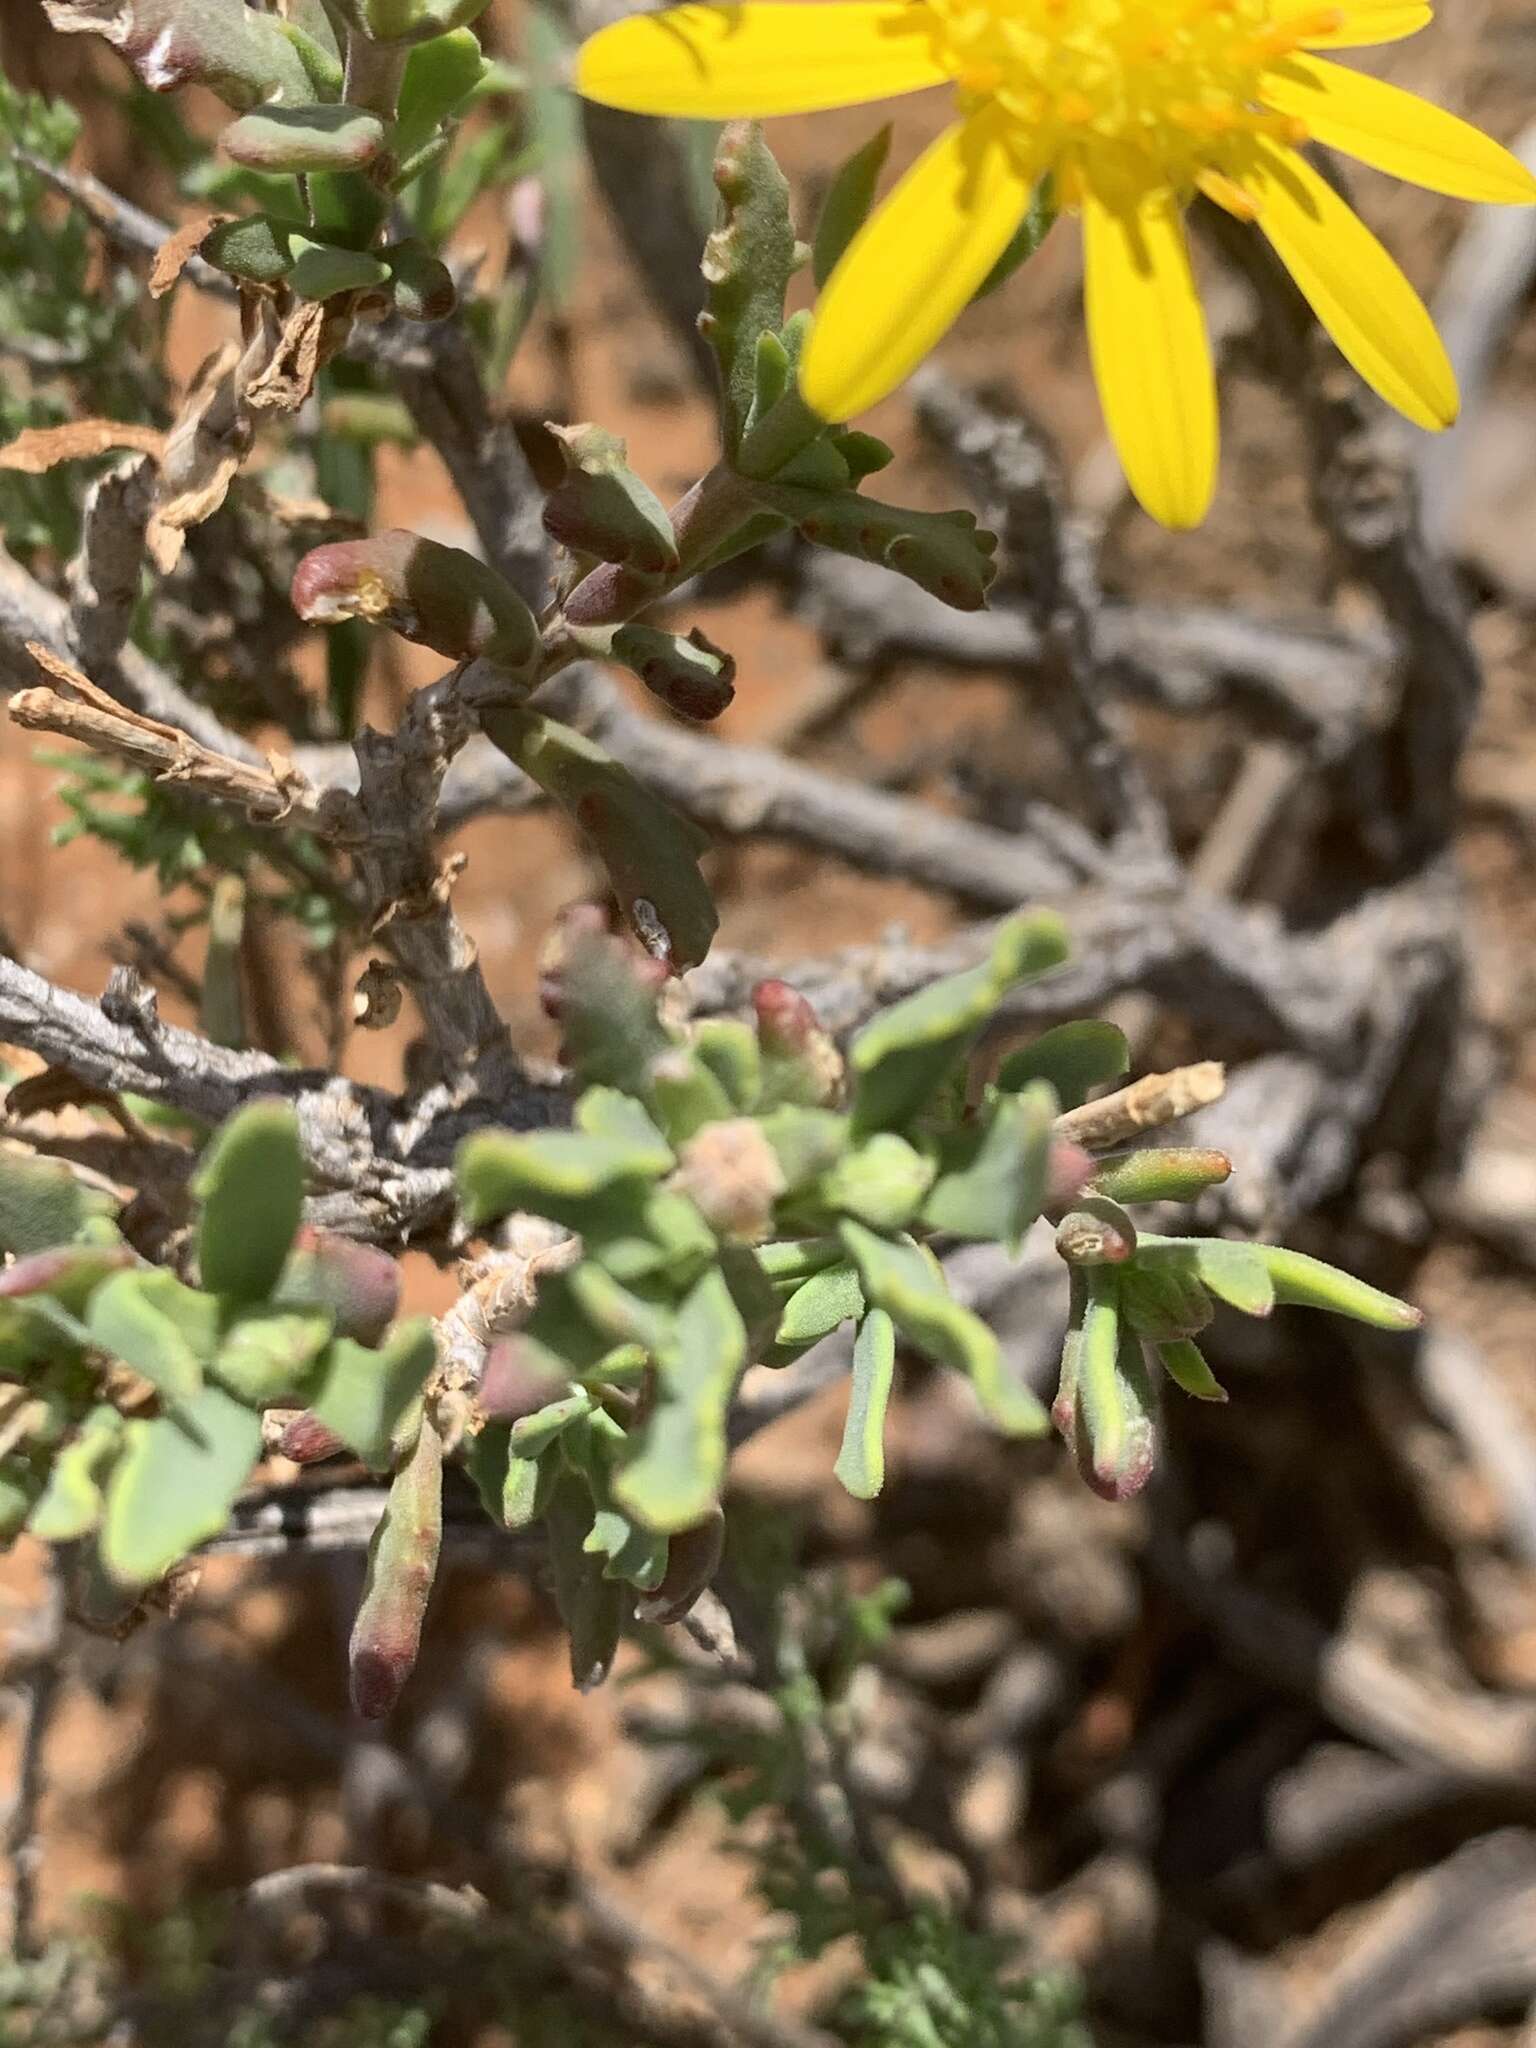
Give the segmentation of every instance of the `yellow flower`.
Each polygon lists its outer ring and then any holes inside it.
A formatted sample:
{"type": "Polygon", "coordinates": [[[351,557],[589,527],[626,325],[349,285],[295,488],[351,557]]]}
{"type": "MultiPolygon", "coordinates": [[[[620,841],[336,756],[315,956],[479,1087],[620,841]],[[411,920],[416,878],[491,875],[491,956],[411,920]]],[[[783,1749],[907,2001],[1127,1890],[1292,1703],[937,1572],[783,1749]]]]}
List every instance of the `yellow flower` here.
{"type": "Polygon", "coordinates": [[[1408,92],[1309,53],[1397,41],[1424,27],[1432,10],[1416,0],[885,0],[745,0],[628,18],[595,34],[578,53],[576,86],[587,98],[634,111],[709,118],[760,117],[849,106],[948,82],[958,91],[959,114],[855,237],[823,293],[800,374],[803,397],[822,418],[844,420],[889,394],[938,342],[984,280],[1020,224],[1037,181],[1052,173],[1058,200],[1082,214],[1089,346],[1106,419],[1132,487],[1147,510],[1171,527],[1198,525],[1213,493],[1219,432],[1210,349],[1186,243],[1183,209],[1196,191],[1264,231],[1343,354],[1367,382],[1418,426],[1445,428],[1458,410],[1454,374],[1425,307],[1383,247],[1298,150],[1309,138],[1432,190],[1475,201],[1536,203],[1536,180],[1514,157],[1470,125],[1408,92]]]}

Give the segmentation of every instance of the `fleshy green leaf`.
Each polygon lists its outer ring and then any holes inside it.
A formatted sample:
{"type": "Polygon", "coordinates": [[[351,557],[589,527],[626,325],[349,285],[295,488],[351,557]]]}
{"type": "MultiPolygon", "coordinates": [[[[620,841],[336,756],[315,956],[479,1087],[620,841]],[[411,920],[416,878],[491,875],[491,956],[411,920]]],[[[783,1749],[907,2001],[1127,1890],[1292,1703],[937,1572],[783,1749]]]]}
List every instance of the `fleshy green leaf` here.
{"type": "Polygon", "coordinates": [[[579,1388],[513,1424],[509,1442],[512,1456],[527,1460],[537,1459],[567,1428],[587,1415],[593,1406],[593,1397],[584,1389],[579,1388]]]}
{"type": "Polygon", "coordinates": [[[714,1268],[694,1285],[678,1310],[674,1337],[658,1357],[657,1403],[640,1437],[638,1453],[614,1480],[614,1497],[651,1529],[662,1533],[684,1529],[704,1518],[715,1500],[723,1478],[726,1454],[725,1418],[736,1383],[747,1362],[746,1330],[723,1273],[714,1268]]]}
{"type": "Polygon", "coordinates": [[[32,1156],[15,1149],[0,1149],[0,1252],[21,1256],[69,1244],[92,1216],[108,1213],[113,1206],[107,1198],[86,1190],[65,1164],[32,1156]]]}
{"type": "Polygon", "coordinates": [[[1068,1326],[1062,1349],[1057,1390],[1050,1412],[1052,1426],[1069,1446],[1076,1447],[1078,1427],[1077,1406],[1084,1321],[1087,1307],[1087,1282],[1085,1269],[1069,1268],[1070,1289],[1068,1326]]]}
{"type": "Polygon", "coordinates": [[[708,290],[708,305],[699,325],[719,361],[725,394],[726,447],[734,452],[740,443],[754,397],[758,339],[765,330],[776,334],[783,324],[785,298],[797,255],[787,182],[755,123],[731,122],[721,134],[713,174],[721,202],[719,223],[707,240],[701,266],[708,290]]]}
{"type": "Polygon", "coordinates": [[[360,108],[342,104],[263,107],[245,115],[224,130],[220,140],[228,157],[248,168],[267,173],[290,174],[359,169],[373,160],[384,146],[385,128],[378,116],[360,108]]]}
{"type": "Polygon", "coordinates": [[[576,1128],[590,1136],[625,1146],[665,1162],[658,1170],[665,1172],[673,1159],[666,1139],[641,1104],[628,1094],[611,1087],[588,1088],[578,1099],[573,1113],[576,1128]]]}
{"type": "Polygon", "coordinates": [[[725,1528],[724,1513],[717,1505],[700,1523],[666,1538],[666,1568],[661,1582],[652,1594],[637,1603],[636,1613],[642,1621],[665,1624],[681,1621],[716,1575],[723,1551],[725,1528]]]}
{"type": "Polygon", "coordinates": [[[637,1344],[653,1354],[665,1344],[671,1334],[672,1318],[666,1306],[625,1287],[599,1265],[587,1260],[569,1271],[568,1281],[573,1299],[607,1344],[637,1344]]]}
{"type": "Polygon", "coordinates": [[[662,1186],[648,1189],[640,1202],[591,1219],[584,1241],[588,1256],[629,1286],[658,1275],[667,1275],[674,1286],[683,1290],[717,1254],[717,1240],[694,1203],[685,1196],[662,1186]]]}
{"type": "Polygon", "coordinates": [[[1280,1247],[1263,1246],[1255,1248],[1272,1282],[1275,1302],[1324,1309],[1385,1330],[1401,1332],[1418,1328],[1423,1322],[1422,1311],[1361,1281],[1318,1259],[1280,1247]]]}
{"type": "Polygon", "coordinates": [[[134,1267],[135,1255],[124,1245],[85,1243],[64,1244],[48,1250],[25,1254],[0,1271],[0,1300],[22,1300],[44,1295],[75,1315],[81,1313],[94,1292],[111,1274],[134,1267]]]}
{"type": "Polygon", "coordinates": [[[557,1459],[524,1457],[513,1454],[508,1457],[501,1495],[500,1518],[504,1527],[514,1531],[529,1527],[545,1513],[550,1495],[560,1473],[557,1459]]]}
{"type": "Polygon", "coordinates": [[[999,1066],[995,1084],[1004,1091],[1018,1092],[1041,1080],[1054,1089],[1062,1111],[1079,1106],[1094,1088],[1120,1079],[1129,1068],[1129,1044],[1120,1028],[1099,1020],[1080,1020],[1059,1025],[1008,1054],[999,1066]]]}
{"type": "Polygon", "coordinates": [[[587,1692],[603,1682],[611,1667],[631,1597],[620,1582],[605,1577],[602,1563],[585,1548],[594,1523],[594,1506],[586,1484],[568,1471],[554,1484],[545,1518],[553,1587],[557,1606],[569,1634],[572,1677],[578,1691],[587,1692]]]}
{"type": "Polygon", "coordinates": [[[138,0],[134,6],[61,6],[54,15],[55,26],[67,32],[110,29],[113,45],[152,91],[163,92],[191,85],[205,85],[233,108],[241,110],[272,99],[305,100],[312,90],[305,66],[275,18],[253,12],[239,0],[199,0],[194,8],[138,0]]]}
{"type": "Polygon", "coordinates": [[[370,1545],[366,1581],[348,1646],[353,1707],[366,1718],[379,1718],[391,1711],[416,1664],[425,1614],[440,1558],[443,1528],[441,1439],[430,1425],[422,1426],[408,1460],[394,1476],[384,1510],[370,1545]]]}
{"type": "Polygon", "coordinates": [[[757,1121],[779,1163],[787,1190],[792,1193],[808,1186],[837,1164],[849,1142],[849,1119],[837,1112],[794,1104],[783,1104],[757,1121]]]}
{"type": "Polygon", "coordinates": [[[864,1318],[855,1344],[849,1404],[835,1474],[850,1494],[857,1499],[872,1499],[880,1492],[884,1477],[883,1428],[895,1371],[895,1329],[890,1315],[877,1307],[864,1318]]]}
{"type": "Polygon", "coordinates": [[[302,298],[318,301],[354,291],[375,289],[387,283],[388,272],[384,264],[371,254],[326,243],[306,242],[295,236],[296,258],[285,279],[288,287],[302,298]]]}
{"type": "Polygon", "coordinates": [[[662,1582],[667,1563],[667,1538],[639,1525],[612,1497],[611,1478],[623,1455],[626,1439],[624,1430],[614,1418],[601,1409],[596,1409],[566,1432],[561,1439],[561,1453],[567,1465],[585,1477],[593,1495],[595,1514],[584,1547],[589,1555],[605,1558],[604,1576],[626,1582],[642,1592],[654,1592],[662,1582]]]}
{"type": "Polygon", "coordinates": [[[1183,1391],[1195,1398],[1216,1403],[1226,1403],[1228,1396],[1215,1377],[1198,1346],[1190,1338],[1175,1338],[1155,1343],[1152,1348],[1164,1369],[1183,1391]]]}
{"type": "Polygon", "coordinates": [[[980,1319],[951,1298],[937,1263],[910,1241],[883,1238],[854,1221],[845,1221],[840,1227],[841,1236],[858,1269],[867,1301],[888,1312],[901,1334],[919,1350],[969,1377],[984,1412],[999,1428],[1012,1435],[1041,1435],[1049,1425],[1046,1413],[1032,1393],[1007,1372],[995,1334],[980,1319]]]}
{"type": "Polygon", "coordinates": [[[934,1181],[935,1161],[893,1132],[879,1130],[847,1154],[823,1176],[818,1194],[830,1209],[849,1215],[879,1230],[900,1230],[911,1220],[934,1181]]]}
{"type": "Polygon", "coordinates": [[[849,1264],[839,1263],[811,1276],[800,1285],[786,1303],[776,1331],[777,1344],[803,1346],[820,1340],[847,1320],[865,1315],[866,1302],[857,1271],[849,1264]]]}
{"type": "Polygon", "coordinates": [[[858,1130],[901,1127],[919,1115],[968,1051],[1009,988],[1060,963],[1068,953],[1065,927],[1054,913],[1043,912],[1012,918],[998,932],[989,959],[972,969],[937,982],[878,1015],[859,1033],[850,1050],[850,1065],[855,1077],[854,1115],[858,1130]]]}
{"type": "Polygon", "coordinates": [[[247,1302],[265,1301],[278,1282],[300,1223],[305,1176],[296,1115],[286,1103],[260,1100],[240,1111],[215,1135],[200,1164],[192,1190],[201,1205],[198,1240],[201,1283],[212,1293],[247,1302]]]}
{"type": "Polygon", "coordinates": [[[680,1147],[707,1125],[725,1122],[732,1117],[732,1104],[719,1078],[690,1046],[674,1046],[661,1053],[651,1066],[646,1078],[646,1093],[672,1144],[680,1147]]]}
{"type": "Polygon", "coordinates": [[[126,1589],[150,1585],[190,1551],[223,1528],[235,1498],[247,1480],[261,1447],[261,1417],[217,1386],[207,1385],[176,1409],[153,1420],[130,1422],[108,1485],[100,1542],[101,1561],[110,1576],[126,1589]]]}
{"type": "Polygon", "coordinates": [[[276,25],[293,47],[301,62],[315,97],[321,100],[339,100],[344,88],[345,75],[336,44],[335,33],[319,4],[309,10],[304,23],[288,20],[278,20],[276,25]]]}
{"type": "Polygon", "coordinates": [[[690,627],[686,633],[666,633],[657,627],[628,625],[615,632],[608,654],[641,680],[651,695],[682,719],[692,719],[693,725],[707,725],[727,711],[735,698],[735,660],[700,627],[690,627]]]}
{"type": "Polygon", "coordinates": [[[63,1543],[79,1540],[96,1527],[105,1508],[99,1474],[121,1444],[125,1426],[121,1414],[105,1402],[90,1409],[75,1437],[60,1450],[52,1465],[42,1493],[27,1519],[31,1534],[46,1542],[63,1543]]]}
{"type": "Polygon", "coordinates": [[[309,1400],[309,1410],[367,1464],[375,1469],[387,1468],[393,1458],[395,1436],[438,1360],[431,1320],[421,1316],[398,1324],[380,1349],[368,1349],[346,1338],[336,1338],[325,1358],[317,1390],[309,1400]]]}
{"type": "Polygon", "coordinates": [[[792,521],[805,541],[862,559],[881,563],[957,609],[976,612],[985,608],[988,590],[995,577],[996,535],[978,525],[974,515],[965,511],[934,513],[885,504],[859,492],[829,488],[827,479],[805,486],[775,479],[754,486],[754,495],[764,507],[792,521]]]}
{"type": "Polygon", "coordinates": [[[1121,1272],[1121,1308],[1130,1325],[1143,1337],[1156,1341],[1188,1338],[1205,1327],[1212,1319],[1213,1309],[1193,1252],[1185,1259],[1157,1255],[1130,1261],[1121,1272]]]}
{"type": "Polygon", "coordinates": [[[1095,1163],[1091,1187],[1121,1203],[1166,1201],[1189,1202],[1209,1187],[1222,1184],[1231,1176],[1231,1160],[1223,1153],[1206,1149],[1151,1147],[1104,1157],[1095,1163]]]}
{"type": "Polygon", "coordinates": [[[745,1328],[749,1358],[759,1358],[771,1344],[781,1316],[782,1297],[760,1265],[754,1247],[739,1245],[724,1245],[719,1252],[720,1267],[745,1328]]]}
{"type": "Polygon", "coordinates": [[[941,1172],[923,1205],[923,1221],[932,1229],[970,1240],[1000,1242],[1014,1248],[1041,1211],[1046,1193],[1052,1125],[1057,1111],[1056,1097],[1046,1081],[1031,1082],[1022,1094],[997,1096],[979,1129],[964,1130],[944,1148],[941,1172]]]}
{"type": "Polygon", "coordinates": [[[303,238],[296,236],[293,224],[259,213],[216,225],[202,241],[199,251],[207,261],[243,282],[272,287],[287,276],[298,255],[303,238]]]}
{"type": "Polygon", "coordinates": [[[286,1397],[298,1398],[315,1364],[330,1342],[334,1325],[328,1313],[281,1312],[274,1314],[259,1313],[240,1317],[227,1332],[210,1366],[213,1376],[241,1401],[258,1408],[286,1397]]]}
{"type": "MultiPolygon", "coordinates": [[[[538,627],[526,603],[496,570],[473,555],[400,527],[360,539],[326,543],[305,553],[294,572],[289,594],[296,613],[308,622],[329,625],[355,618],[386,625],[400,636],[455,661],[486,660],[521,682],[529,681],[540,651],[538,627]]],[[[388,275],[385,266],[369,255],[380,282],[388,275]]]]}
{"type": "Polygon", "coordinates": [[[698,964],[706,955],[718,922],[713,900],[697,864],[706,836],[657,797],[598,745],[559,721],[514,707],[485,713],[481,724],[489,739],[520,767],[573,819],[603,863],[625,919],[650,953],[678,970],[698,964]]]}
{"type": "Polygon", "coordinates": [[[1118,1278],[1110,1268],[1098,1267],[1087,1270],[1088,1301],[1076,1354],[1076,1405],[1079,1464],[1093,1489],[1109,1499],[1124,1500],[1140,1491],[1150,1478],[1155,1454],[1155,1399],[1138,1340],[1119,1316],[1118,1278]]]}
{"type": "Polygon", "coordinates": [[[525,1361],[525,1370],[549,1367],[552,1387],[559,1386],[562,1398],[571,1379],[596,1380],[613,1366],[613,1342],[590,1319],[572,1286],[572,1269],[546,1271],[540,1277],[536,1300],[518,1340],[520,1345],[534,1347],[525,1361]]]}
{"type": "Polygon", "coordinates": [[[397,115],[391,151],[402,164],[433,137],[441,124],[450,118],[476,88],[487,69],[477,36],[468,28],[459,28],[420,44],[410,51],[397,100],[397,115]]]}
{"type": "Polygon", "coordinates": [[[431,322],[449,318],[458,304],[458,290],[451,270],[418,239],[408,238],[384,249],[380,254],[387,271],[390,302],[395,312],[412,321],[431,322]]]}
{"type": "Polygon", "coordinates": [[[569,944],[558,976],[558,1010],[564,1057],[581,1085],[605,1084],[635,1093],[654,1060],[675,1042],[659,1021],[655,982],[644,979],[629,944],[602,934],[581,934],[569,944]]]}
{"type": "MultiPolygon", "coordinates": [[[[546,500],[542,521],[551,536],[570,549],[625,566],[646,575],[660,576],[675,570],[679,561],[677,541],[668,512],[658,497],[628,465],[626,443],[598,425],[583,423],[569,427],[550,425],[565,460],[566,477],[546,500]]],[[[616,658],[627,663],[630,655],[618,650],[616,658]]]]}
{"type": "Polygon", "coordinates": [[[746,1024],[733,1019],[705,1019],[693,1031],[693,1051],[700,1062],[713,1073],[730,1104],[732,1113],[745,1114],[757,1109],[762,1079],[762,1063],[758,1035],[746,1024]]]}
{"type": "Polygon", "coordinates": [[[580,1230],[587,1217],[583,1206],[622,1183],[641,1184],[657,1179],[675,1164],[673,1153],[658,1135],[599,1136],[583,1131],[538,1131],[518,1134],[505,1131],[478,1131],[461,1146],[455,1168],[466,1219],[478,1227],[516,1210],[528,1209],[580,1230]]]}
{"type": "Polygon", "coordinates": [[[1276,1292],[1263,1251],[1254,1245],[1219,1239],[1197,1240],[1196,1265],[1200,1278],[1217,1296],[1245,1314],[1263,1316],[1270,1313],[1276,1300],[1276,1292]]]}
{"type": "Polygon", "coordinates": [[[218,1341],[219,1305],[213,1297],[185,1287],[168,1270],[156,1269],[120,1273],[109,1279],[92,1295],[86,1319],[93,1344],[138,1372],[172,1402],[185,1403],[195,1399],[203,1387],[203,1367],[212,1357],[218,1341]]]}

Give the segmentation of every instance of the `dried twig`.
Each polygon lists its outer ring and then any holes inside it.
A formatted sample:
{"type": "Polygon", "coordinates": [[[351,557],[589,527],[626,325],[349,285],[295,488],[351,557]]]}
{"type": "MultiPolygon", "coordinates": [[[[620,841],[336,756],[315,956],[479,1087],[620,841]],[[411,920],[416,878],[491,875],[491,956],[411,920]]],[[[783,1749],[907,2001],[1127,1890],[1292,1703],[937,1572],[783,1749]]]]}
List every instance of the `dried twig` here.
{"type": "Polygon", "coordinates": [[[1025,417],[1001,413],[960,388],[930,365],[915,383],[919,422],[954,456],[980,501],[983,519],[1000,534],[1000,580],[1030,620],[1037,638],[1041,704],[1057,728],[1064,750],[1083,780],[1096,827],[1126,859],[1154,869],[1172,866],[1167,819],[1135,758],[1111,723],[1098,624],[1100,606],[1094,570],[1084,539],[1062,518],[1059,483],[1052,454],[1025,417]]]}
{"type": "Polygon", "coordinates": [[[386,1244],[446,1230],[453,1211],[452,1157],[459,1141],[478,1121],[522,1129],[559,1120],[566,1109],[564,1092],[528,1083],[512,1072],[498,1075],[499,1093],[466,1106],[439,1089],[404,1098],[318,1070],[291,1068],[261,1053],[232,1051],[157,1018],[151,992],[129,979],[112,999],[96,1005],[11,961],[0,959],[0,1042],[18,1045],[106,1090],[139,1093],[213,1125],[256,1096],[276,1096],[293,1102],[314,1186],[309,1207],[313,1220],[386,1244]]]}
{"type": "MultiPolygon", "coordinates": [[[[111,242],[126,250],[155,257],[175,232],[169,225],[130,202],[90,174],[55,165],[24,149],[17,149],[18,160],[80,209],[111,242]]],[[[200,289],[221,298],[232,299],[237,295],[232,279],[195,254],[184,265],[181,274],[200,289]]]]}
{"type": "Polygon", "coordinates": [[[1226,1087],[1225,1068],[1217,1061],[1206,1061],[1165,1073],[1147,1075],[1111,1094],[1086,1103],[1059,1116],[1054,1127],[1058,1136],[1092,1150],[1106,1150],[1129,1142],[1150,1129],[1174,1122],[1220,1100],[1226,1087]]]}
{"type": "MultiPolygon", "coordinates": [[[[1272,620],[1227,607],[1101,599],[1096,615],[1100,656],[1113,691],[1185,712],[1206,711],[1228,703],[1303,745],[1320,761],[1335,758],[1386,714],[1391,645],[1384,635],[1342,628],[1323,615],[1306,614],[1272,620]]],[[[882,566],[815,550],[795,562],[790,587],[797,609],[817,627],[830,654],[842,663],[876,671],[907,662],[1033,679],[1044,656],[1038,631],[1015,594],[994,592],[984,612],[958,613],[913,584],[894,580],[882,566]]]]}
{"type": "Polygon", "coordinates": [[[257,823],[276,824],[288,821],[331,838],[352,837],[358,829],[354,804],[342,795],[320,793],[290,764],[275,756],[266,771],[202,746],[178,728],[123,707],[87,677],[35,641],[27,649],[37,666],[63,686],[63,691],[41,687],[18,691],[9,702],[10,717],[27,729],[54,732],[87,745],[100,754],[128,761],[159,779],[187,787],[193,793],[233,804],[257,823]]]}
{"type": "MultiPolygon", "coordinates": [[[[72,661],[76,658],[68,606],[29,575],[0,546],[0,682],[13,689],[34,681],[33,661],[26,651],[31,642],[42,642],[60,659],[72,661]]],[[[261,760],[257,750],[227,728],[130,643],[121,649],[117,672],[125,702],[144,715],[179,728],[206,748],[256,765],[261,760]]]]}

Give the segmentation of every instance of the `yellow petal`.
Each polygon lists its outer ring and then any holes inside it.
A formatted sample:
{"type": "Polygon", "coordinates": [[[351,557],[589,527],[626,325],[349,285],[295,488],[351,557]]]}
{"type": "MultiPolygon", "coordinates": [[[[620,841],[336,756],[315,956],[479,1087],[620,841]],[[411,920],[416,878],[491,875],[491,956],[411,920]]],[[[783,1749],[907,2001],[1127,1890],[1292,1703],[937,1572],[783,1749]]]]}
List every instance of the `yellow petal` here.
{"type": "Polygon", "coordinates": [[[744,5],[681,5],[659,13],[627,17],[594,33],[577,52],[574,83],[581,95],[612,107],[661,115],[729,119],[814,111],[883,99],[943,82],[951,75],[935,58],[926,12],[902,0],[836,0],[836,4],[801,4],[801,0],[744,0],[744,5]]]}
{"type": "Polygon", "coordinates": [[[1459,408],[1455,374],[1428,312],[1392,257],[1341,197],[1299,154],[1262,145],[1259,160],[1242,181],[1260,206],[1259,223],[1337,347],[1366,382],[1415,424],[1434,431],[1452,424],[1459,408]]]}
{"type": "Polygon", "coordinates": [[[1281,26],[1291,19],[1299,22],[1336,16],[1337,20],[1301,37],[1307,48],[1356,48],[1385,44],[1408,38],[1430,24],[1433,10],[1424,0],[1352,0],[1333,8],[1318,4],[1318,0],[1279,0],[1273,16],[1281,26]]]}
{"type": "Polygon", "coordinates": [[[1169,527],[1198,526],[1209,506],[1215,483],[1219,437],[1214,378],[1205,323],[1190,262],[1180,209],[1171,193],[1155,192],[1113,209],[1090,194],[1084,200],[1085,294],[1092,360],[1106,422],[1133,492],[1151,515],[1169,527]]]}
{"type": "Polygon", "coordinates": [[[1418,96],[1386,82],[1324,60],[1296,56],[1266,74],[1262,96],[1269,107],[1301,118],[1311,136],[1384,172],[1458,199],[1508,204],[1536,204],[1536,179],[1516,157],[1475,127],[1418,96]]]}
{"type": "Polygon", "coordinates": [[[1003,251],[1027,209],[1036,175],[1005,144],[1011,118],[991,105],[945,132],[916,162],[850,244],[821,296],[800,372],[801,395],[826,420],[845,420],[876,403],[899,385],[950,328],[1003,251]]]}

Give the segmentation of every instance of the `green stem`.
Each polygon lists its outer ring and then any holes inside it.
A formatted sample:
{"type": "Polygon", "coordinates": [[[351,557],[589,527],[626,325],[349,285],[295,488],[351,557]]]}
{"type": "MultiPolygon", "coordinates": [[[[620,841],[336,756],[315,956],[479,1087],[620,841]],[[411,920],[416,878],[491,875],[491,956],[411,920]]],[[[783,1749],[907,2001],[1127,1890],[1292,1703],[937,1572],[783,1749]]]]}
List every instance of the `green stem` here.
{"type": "Polygon", "coordinates": [[[403,46],[377,43],[355,28],[347,31],[343,96],[346,103],[376,114],[387,123],[394,120],[408,53],[403,46]]]}
{"type": "Polygon", "coordinates": [[[798,388],[792,386],[745,437],[736,453],[735,466],[742,476],[758,480],[767,480],[825,431],[829,423],[810,410],[801,397],[798,388]]]}
{"type": "Polygon", "coordinates": [[[591,571],[573,590],[562,608],[564,620],[572,626],[589,627],[620,624],[670,592],[720,549],[761,509],[746,484],[722,463],[700,480],[670,512],[679,550],[679,565],[664,578],[640,575],[617,564],[603,563],[591,571]]]}

